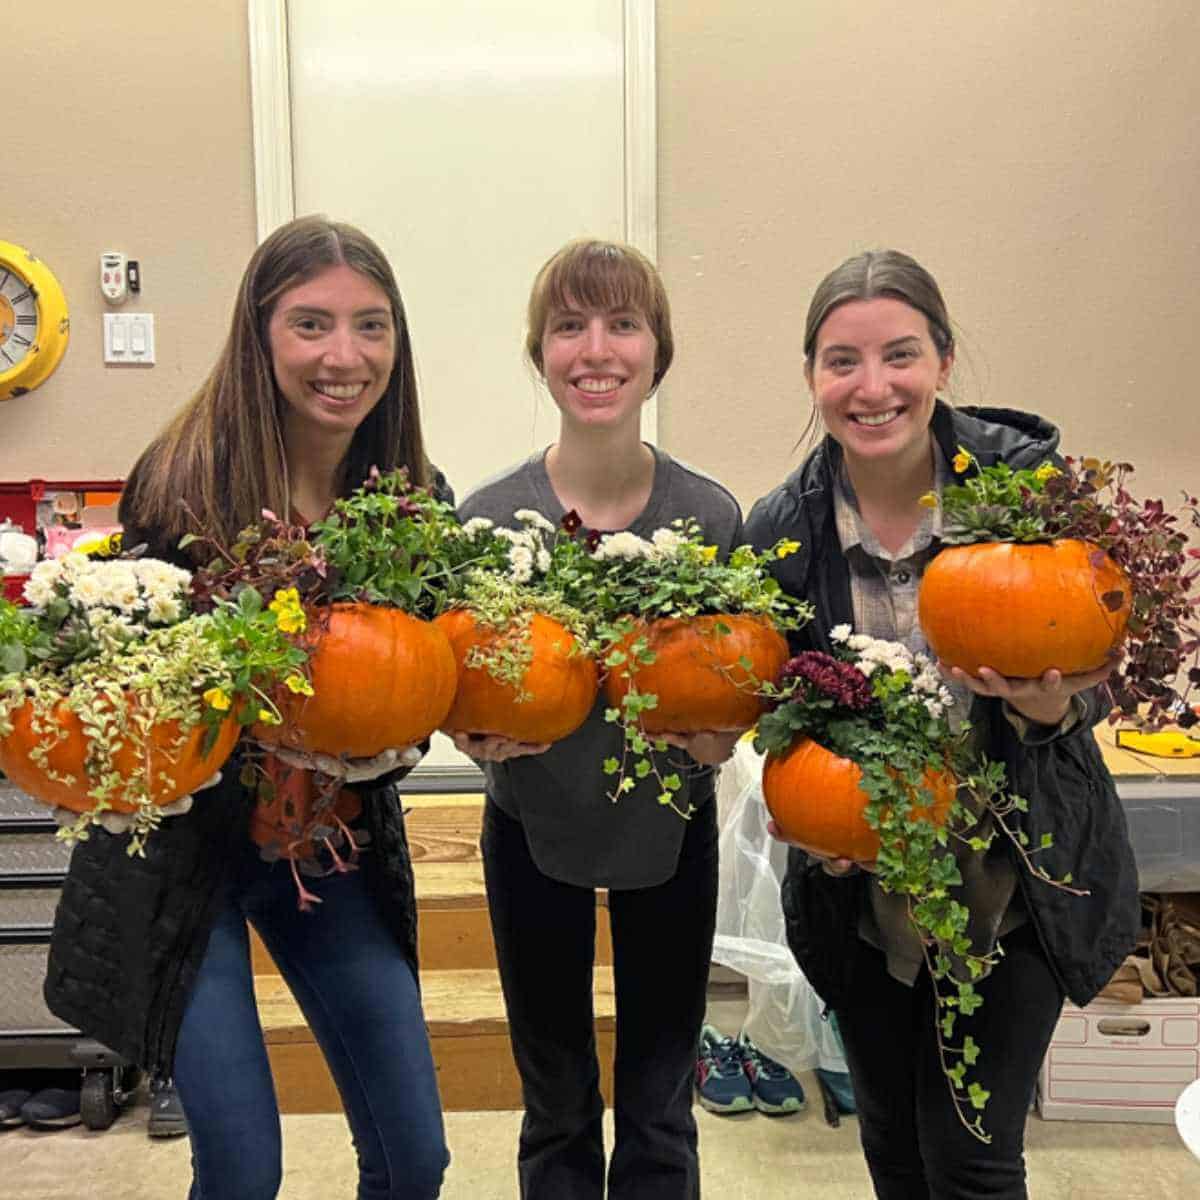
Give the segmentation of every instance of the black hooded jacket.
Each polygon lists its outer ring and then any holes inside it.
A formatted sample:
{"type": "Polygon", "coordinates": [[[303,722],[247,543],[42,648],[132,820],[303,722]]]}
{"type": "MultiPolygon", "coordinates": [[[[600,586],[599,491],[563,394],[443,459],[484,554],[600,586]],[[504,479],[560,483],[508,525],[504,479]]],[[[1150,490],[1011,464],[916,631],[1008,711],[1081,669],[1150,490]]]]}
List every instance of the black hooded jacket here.
{"type": "MultiPolygon", "coordinates": [[[[1098,688],[1083,694],[1087,715],[1071,731],[1044,744],[1023,744],[996,700],[976,698],[971,719],[985,730],[987,756],[1005,765],[1009,789],[1029,800],[1029,811],[1011,818],[1037,847],[1047,832],[1054,842],[1037,860],[1053,878],[1068,877],[1091,894],[1080,898],[1033,878],[1012,850],[1022,898],[1065,995],[1082,1007],[1102,988],[1133,945],[1139,928],[1137,874],[1123,809],[1090,729],[1108,710],[1098,688]]],[[[746,537],[760,551],[784,537],[800,541],[800,551],[777,562],[775,573],[785,592],[813,604],[815,618],[792,636],[793,649],[833,650],[828,631],[840,624],[853,624],[849,570],[834,525],[833,485],[841,458],[841,448],[828,436],[786,481],[756,503],[746,522],[746,537]]],[[[857,935],[860,907],[867,899],[863,874],[834,878],[801,851],[792,850],[781,890],[789,945],[810,983],[828,1006],[836,1010],[846,996],[860,942],[857,935]]],[[[943,454],[950,460],[962,445],[985,467],[1002,460],[1015,468],[1035,466],[1057,454],[1058,430],[1040,417],[1011,410],[983,408],[953,409],[938,401],[930,427],[943,454]]]]}

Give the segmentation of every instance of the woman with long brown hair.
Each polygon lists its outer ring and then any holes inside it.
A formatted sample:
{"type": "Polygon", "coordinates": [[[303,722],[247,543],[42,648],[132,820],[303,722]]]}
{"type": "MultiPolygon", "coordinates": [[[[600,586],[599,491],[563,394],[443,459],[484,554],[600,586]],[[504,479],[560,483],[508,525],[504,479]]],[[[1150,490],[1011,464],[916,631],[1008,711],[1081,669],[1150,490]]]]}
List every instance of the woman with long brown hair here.
{"type": "MultiPolygon", "coordinates": [[[[175,1079],[192,1140],[194,1180],[189,1200],[271,1200],[283,1178],[279,1114],[254,994],[246,921],[255,926],[304,1012],[339,1088],[359,1160],[359,1200],[436,1197],[448,1159],[434,1069],[417,986],[413,879],[399,799],[389,780],[420,757],[415,747],[396,747],[365,763],[321,759],[321,770],[345,776],[338,802],[363,849],[361,870],[310,878],[306,885],[321,902],[312,912],[298,910],[289,863],[263,861],[248,834],[254,794],[240,782],[237,756],[202,802],[164,820],[140,858],[127,855],[127,835],[96,828],[75,850],[56,918],[46,989],[51,1010],[134,1062],[175,1079]]],[[[255,252],[240,283],[229,337],[201,390],[137,460],[120,506],[127,548],[144,542],[151,554],[195,567],[177,541],[196,524],[227,544],[265,508],[300,524],[319,519],[375,467],[405,466],[417,482],[430,481],[449,497],[423,451],[412,358],[403,305],[387,260],[371,240],[352,227],[309,216],[274,231],[255,252]]],[[[300,758],[299,788],[317,763],[300,758]]]]}

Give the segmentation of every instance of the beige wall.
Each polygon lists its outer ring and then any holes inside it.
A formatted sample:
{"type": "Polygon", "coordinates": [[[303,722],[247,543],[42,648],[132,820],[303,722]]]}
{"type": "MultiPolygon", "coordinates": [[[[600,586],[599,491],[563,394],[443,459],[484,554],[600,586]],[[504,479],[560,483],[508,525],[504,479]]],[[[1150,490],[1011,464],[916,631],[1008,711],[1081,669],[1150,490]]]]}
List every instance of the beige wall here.
{"type": "Polygon", "coordinates": [[[69,351],[55,373],[39,390],[0,405],[0,479],[122,477],[150,436],[200,382],[223,338],[237,281],[255,242],[253,171],[245,0],[208,0],[192,6],[151,0],[119,0],[107,5],[71,0],[65,3],[21,6],[19,33],[6,41],[0,100],[5,127],[0,208],[0,238],[26,246],[45,261],[64,286],[72,322],[69,351]],[[156,366],[107,368],[102,362],[102,300],[98,279],[99,254],[118,249],[141,262],[144,289],[123,308],[155,314],[156,366]]]}
{"type": "Polygon", "coordinates": [[[1200,71],[1200,27],[1190,0],[991,0],[851,0],[659,0],[660,255],[680,337],[662,413],[662,440],[672,451],[717,474],[748,504],[799,461],[790,451],[808,414],[800,347],[807,303],[818,280],[845,257],[866,247],[893,246],[914,254],[938,277],[962,336],[958,378],[960,401],[1033,408],[1062,425],[1067,450],[1134,460],[1140,491],[1199,486],[1200,435],[1192,352],[1200,325],[1200,71]]]}
{"type": "MultiPolygon", "coordinates": [[[[1200,150],[1193,132],[1200,105],[1200,29],[1186,0],[953,3],[813,0],[659,0],[660,256],[676,315],[679,351],[660,410],[664,446],[726,480],[747,504],[785,474],[806,412],[799,339],[807,300],[820,276],[852,251],[891,244],[917,255],[940,279],[961,331],[960,399],[1032,407],[1062,424],[1068,449],[1134,459],[1144,490],[1196,486],[1197,426],[1190,354],[1200,322],[1200,150]]],[[[126,0],[107,7],[75,2],[22,9],[21,39],[0,84],[6,118],[6,155],[0,236],[35,248],[64,282],[73,317],[72,345],[59,371],[36,393],[0,405],[0,478],[121,475],[149,436],[201,380],[222,338],[235,285],[255,240],[245,0],[210,0],[199,7],[126,0]],[[98,253],[118,247],[141,260],[146,285],[137,306],[157,315],[158,365],[144,370],[102,365],[98,253]]]]}

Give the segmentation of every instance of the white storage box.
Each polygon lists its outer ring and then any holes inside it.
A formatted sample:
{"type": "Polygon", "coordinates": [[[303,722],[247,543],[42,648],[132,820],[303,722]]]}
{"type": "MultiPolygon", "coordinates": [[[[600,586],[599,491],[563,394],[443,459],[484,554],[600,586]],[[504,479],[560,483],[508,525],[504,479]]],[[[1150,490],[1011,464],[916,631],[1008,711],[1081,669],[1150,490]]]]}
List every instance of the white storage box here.
{"type": "Polygon", "coordinates": [[[1051,1119],[1172,1124],[1176,1099],[1188,1085],[1200,1077],[1200,999],[1150,999],[1136,1006],[1098,1000],[1082,1009],[1066,1003],[1039,1075],[1039,1108],[1042,1118],[1051,1119]]]}

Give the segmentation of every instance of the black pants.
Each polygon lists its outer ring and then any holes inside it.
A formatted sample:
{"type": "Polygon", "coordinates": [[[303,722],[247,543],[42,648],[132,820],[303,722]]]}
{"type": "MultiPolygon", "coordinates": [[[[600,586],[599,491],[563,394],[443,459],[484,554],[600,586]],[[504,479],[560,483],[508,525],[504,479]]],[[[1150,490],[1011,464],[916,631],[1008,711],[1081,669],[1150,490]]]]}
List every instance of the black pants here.
{"type": "Polygon", "coordinates": [[[861,1139],[877,1196],[883,1200],[1018,1200],[1025,1199],[1024,1132],[1038,1072],[1062,1007],[1063,996],[1030,923],[1003,938],[1005,955],[977,989],[985,1002],[969,1019],[959,1018],[951,1042],[958,1045],[968,1032],[982,1049],[969,1075],[992,1093],[981,1116],[992,1143],[985,1145],[964,1129],[954,1109],[937,1054],[931,979],[925,969],[912,989],[889,977],[882,952],[863,944],[859,949],[853,1002],[836,1011],[858,1106],[861,1139]]]}
{"type": "MultiPolygon", "coordinates": [[[[592,981],[596,907],[594,890],[559,883],[540,872],[530,857],[523,826],[487,802],[481,847],[490,909],[514,1055],[522,1079],[525,1110],[517,1160],[523,1200],[599,1200],[604,1195],[605,1169],[599,1072],[593,1026],[592,981]]],[[[700,1194],[696,1128],[692,1112],[692,1082],[714,932],[717,885],[716,805],[708,802],[690,820],[674,877],[659,886],[609,892],[616,996],[615,1145],[608,1171],[608,1200],[696,1200],[700,1194]]]]}

